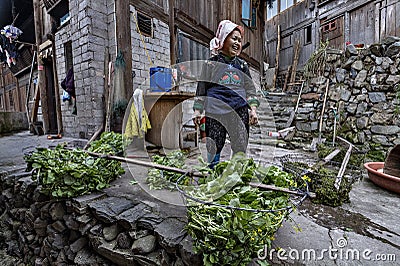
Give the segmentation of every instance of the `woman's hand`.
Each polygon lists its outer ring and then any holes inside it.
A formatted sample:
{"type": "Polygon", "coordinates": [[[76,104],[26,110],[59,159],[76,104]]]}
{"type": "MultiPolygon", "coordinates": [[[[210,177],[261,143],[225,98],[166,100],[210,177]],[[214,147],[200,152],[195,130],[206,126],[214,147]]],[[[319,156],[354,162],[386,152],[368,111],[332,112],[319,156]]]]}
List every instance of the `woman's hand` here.
{"type": "Polygon", "coordinates": [[[193,115],[192,118],[194,124],[199,126],[200,125],[201,115],[201,114],[199,110],[195,110],[193,115]]]}
{"type": "Polygon", "coordinates": [[[258,117],[256,111],[256,107],[251,107],[250,114],[250,116],[249,121],[250,125],[254,125],[258,124],[258,117]]]}

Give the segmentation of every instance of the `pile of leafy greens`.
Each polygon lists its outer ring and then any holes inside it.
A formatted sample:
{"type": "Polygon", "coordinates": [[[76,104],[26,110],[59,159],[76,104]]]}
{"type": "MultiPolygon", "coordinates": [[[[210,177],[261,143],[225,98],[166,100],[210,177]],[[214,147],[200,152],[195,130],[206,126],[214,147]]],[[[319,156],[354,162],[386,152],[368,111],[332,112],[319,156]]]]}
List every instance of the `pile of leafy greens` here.
{"type": "MultiPolygon", "coordinates": [[[[297,185],[292,175],[281,170],[276,166],[265,167],[257,164],[251,159],[247,158],[244,153],[237,153],[228,161],[221,162],[212,169],[205,167],[199,167],[208,174],[203,178],[199,178],[182,180],[180,188],[185,192],[186,197],[188,221],[186,228],[187,232],[193,238],[194,252],[203,254],[203,265],[247,265],[252,259],[257,257],[258,251],[270,248],[275,233],[287,217],[292,206],[289,200],[289,194],[270,190],[264,190],[250,186],[250,182],[269,184],[287,188],[295,188],[297,185]]],[[[266,262],[259,262],[262,266],[266,262]]]]}
{"type": "MultiPolygon", "coordinates": [[[[182,174],[174,172],[166,171],[153,168],[150,168],[146,180],[148,184],[150,189],[154,189],[156,190],[160,189],[164,189],[175,190],[175,184],[178,179],[182,174]]],[[[181,169],[185,168],[185,162],[186,156],[184,152],[179,150],[174,150],[165,156],[157,155],[152,156],[152,161],[157,164],[173,167],[181,169]]]]}
{"type": "MultiPolygon", "coordinates": [[[[95,158],[88,155],[83,149],[67,149],[65,144],[61,145],[57,145],[54,149],[42,148],[38,148],[33,152],[23,155],[27,165],[27,171],[32,171],[32,179],[38,182],[41,187],[41,192],[47,195],[58,198],[69,198],[87,194],[93,191],[100,190],[107,187],[111,181],[115,179],[124,172],[120,162],[101,158],[95,158]]],[[[89,147],[88,151],[105,154],[115,154],[120,153],[123,149],[123,142],[121,134],[112,132],[104,132],[99,140],[93,141],[89,147]]]]}

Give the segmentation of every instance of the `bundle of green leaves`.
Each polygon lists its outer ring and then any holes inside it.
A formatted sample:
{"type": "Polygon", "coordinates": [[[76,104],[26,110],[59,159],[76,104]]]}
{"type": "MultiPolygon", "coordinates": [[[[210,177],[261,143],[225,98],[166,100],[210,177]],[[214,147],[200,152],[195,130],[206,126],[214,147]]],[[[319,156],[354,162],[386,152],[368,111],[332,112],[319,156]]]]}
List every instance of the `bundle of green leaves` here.
{"type": "MultiPolygon", "coordinates": [[[[153,168],[149,168],[148,175],[146,181],[150,189],[154,189],[156,190],[160,189],[164,189],[175,190],[175,184],[178,179],[182,174],[174,172],[161,170],[153,168]]],[[[169,153],[165,156],[157,155],[151,156],[154,163],[166,166],[169,166],[181,169],[185,168],[185,162],[186,156],[184,152],[179,150],[176,150],[169,153]]]]}
{"type": "Polygon", "coordinates": [[[249,186],[249,182],[261,182],[265,184],[273,184],[280,187],[292,188],[297,186],[293,176],[275,166],[264,167],[255,163],[252,159],[248,159],[244,154],[238,153],[230,161],[226,161],[217,165],[210,175],[197,186],[188,186],[184,188],[188,196],[198,200],[187,200],[188,210],[188,223],[186,227],[188,233],[193,238],[195,251],[203,254],[203,265],[247,265],[252,259],[257,257],[257,252],[266,246],[270,248],[276,232],[289,213],[290,208],[289,194],[281,192],[263,190],[249,186]]]}
{"type": "MultiPolygon", "coordinates": [[[[47,195],[58,198],[70,197],[74,197],[87,194],[93,191],[100,190],[107,187],[112,180],[113,180],[125,172],[120,162],[101,158],[95,158],[88,155],[83,149],[66,149],[64,145],[57,145],[54,149],[42,148],[37,148],[36,151],[25,155],[24,158],[27,164],[27,171],[33,170],[32,175],[32,179],[38,182],[41,187],[41,192],[47,195]]],[[[102,133],[101,139],[92,142],[88,150],[92,152],[96,152],[106,154],[113,154],[120,153],[123,149],[122,135],[114,132],[102,133]]]]}

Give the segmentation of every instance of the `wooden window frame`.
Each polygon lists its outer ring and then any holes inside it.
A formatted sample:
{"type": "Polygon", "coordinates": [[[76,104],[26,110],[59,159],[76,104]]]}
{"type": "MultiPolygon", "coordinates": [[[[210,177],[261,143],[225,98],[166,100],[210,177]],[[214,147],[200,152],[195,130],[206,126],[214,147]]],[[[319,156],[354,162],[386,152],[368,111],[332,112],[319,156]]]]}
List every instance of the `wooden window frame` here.
{"type": "Polygon", "coordinates": [[[306,45],[312,43],[312,25],[309,25],[304,28],[304,44],[306,45]]]}
{"type": "Polygon", "coordinates": [[[242,23],[247,27],[253,30],[254,29],[256,29],[257,23],[257,7],[253,6],[253,0],[242,0],[241,5],[242,5],[241,8],[242,11],[241,16],[242,23]],[[243,3],[244,1],[248,1],[249,3],[249,18],[248,18],[243,17],[243,3]]]}

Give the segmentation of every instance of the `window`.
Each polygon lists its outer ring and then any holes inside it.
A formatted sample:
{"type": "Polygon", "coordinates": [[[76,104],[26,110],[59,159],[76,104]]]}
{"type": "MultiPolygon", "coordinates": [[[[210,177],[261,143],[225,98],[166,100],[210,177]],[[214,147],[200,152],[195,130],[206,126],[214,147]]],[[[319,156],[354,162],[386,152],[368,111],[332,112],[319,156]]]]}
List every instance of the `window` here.
{"type": "Polygon", "coordinates": [[[278,14],[278,8],[277,8],[278,6],[277,1],[273,1],[275,2],[273,2],[268,3],[267,1],[267,10],[266,14],[267,16],[267,20],[270,20],[271,19],[278,14]]]}
{"type": "Polygon", "coordinates": [[[153,37],[153,26],[152,19],[149,17],[145,15],[138,13],[137,14],[137,19],[138,27],[141,33],[144,35],[149,37],[153,37]]]}
{"type": "Polygon", "coordinates": [[[59,27],[65,24],[69,21],[70,17],[69,10],[69,0],[61,0],[57,1],[47,0],[43,0],[43,2],[45,6],[47,11],[53,18],[56,24],[56,27],[59,27]]]}
{"type": "Polygon", "coordinates": [[[9,100],[10,108],[13,108],[14,107],[14,103],[13,92],[11,89],[8,93],[9,95],[9,100]]]}
{"type": "Polygon", "coordinates": [[[257,8],[252,6],[252,1],[250,0],[242,0],[242,21],[247,27],[252,28],[256,28],[256,27],[257,19],[256,21],[257,15],[257,8]]]}
{"type": "Polygon", "coordinates": [[[310,25],[306,27],[305,30],[305,36],[304,41],[305,39],[305,44],[308,44],[312,42],[312,25],[310,25]]]}
{"type": "Polygon", "coordinates": [[[72,46],[72,42],[70,41],[64,44],[65,62],[66,73],[69,72],[67,71],[73,67],[73,63],[72,46]]]}
{"type": "Polygon", "coordinates": [[[332,20],[334,21],[331,21],[327,23],[322,26],[322,32],[325,33],[332,31],[334,31],[337,27],[337,25],[336,20],[332,20]]]}
{"type": "Polygon", "coordinates": [[[281,12],[293,5],[293,2],[295,1],[291,0],[281,0],[280,3],[281,4],[280,8],[280,12],[281,12]]]}

